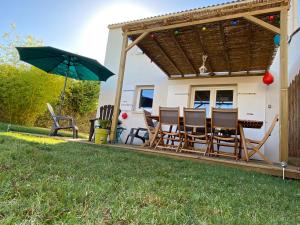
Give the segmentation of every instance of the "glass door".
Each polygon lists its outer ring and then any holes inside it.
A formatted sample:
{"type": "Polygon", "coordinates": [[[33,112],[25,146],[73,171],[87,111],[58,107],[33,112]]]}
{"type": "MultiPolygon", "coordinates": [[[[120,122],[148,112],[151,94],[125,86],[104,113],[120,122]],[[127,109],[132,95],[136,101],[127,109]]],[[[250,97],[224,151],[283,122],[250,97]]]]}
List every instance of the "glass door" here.
{"type": "Polygon", "coordinates": [[[192,89],[191,100],[191,107],[196,108],[205,108],[207,112],[207,113],[208,118],[211,114],[210,112],[212,107],[220,108],[224,109],[235,108],[237,107],[237,87],[235,86],[213,86],[209,87],[193,87],[192,89]]]}

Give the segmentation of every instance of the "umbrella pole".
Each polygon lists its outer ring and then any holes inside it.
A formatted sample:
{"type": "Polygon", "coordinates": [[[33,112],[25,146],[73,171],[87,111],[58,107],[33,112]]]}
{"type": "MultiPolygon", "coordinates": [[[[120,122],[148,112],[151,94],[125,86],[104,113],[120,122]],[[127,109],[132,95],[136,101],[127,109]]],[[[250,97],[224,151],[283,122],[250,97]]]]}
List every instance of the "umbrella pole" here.
{"type": "Polygon", "coordinates": [[[63,89],[61,93],[61,101],[59,111],[59,115],[61,115],[62,108],[63,108],[65,93],[67,82],[67,81],[69,74],[69,66],[68,64],[68,68],[66,76],[65,75],[64,85],[63,89]]]}

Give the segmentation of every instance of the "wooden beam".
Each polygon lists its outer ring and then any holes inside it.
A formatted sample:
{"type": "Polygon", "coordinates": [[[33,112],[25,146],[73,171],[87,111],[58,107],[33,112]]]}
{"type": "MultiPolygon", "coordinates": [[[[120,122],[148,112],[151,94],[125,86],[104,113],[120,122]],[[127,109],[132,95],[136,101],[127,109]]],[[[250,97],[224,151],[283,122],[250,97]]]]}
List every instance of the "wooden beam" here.
{"type": "Polygon", "coordinates": [[[197,73],[198,75],[198,70],[193,64],[191,60],[188,56],[186,52],[179,42],[178,41],[176,37],[172,31],[169,32],[171,37],[175,43],[177,47],[183,56],[184,56],[185,60],[190,66],[196,75],[197,73]]]}
{"type": "Polygon", "coordinates": [[[255,17],[251,15],[245,15],[244,18],[250,21],[267,29],[275,33],[280,34],[280,28],[277,27],[262,20],[255,17]]]}
{"type": "Polygon", "coordinates": [[[288,8],[286,7],[281,10],[280,17],[281,40],[280,43],[280,161],[288,161],[288,136],[289,138],[288,130],[289,132],[288,125],[288,8]]]}
{"type": "Polygon", "coordinates": [[[128,43],[128,36],[125,34],[123,34],[123,40],[121,54],[120,61],[118,78],[117,83],[116,93],[114,107],[112,122],[111,130],[110,135],[110,142],[112,142],[113,143],[116,139],[116,133],[118,124],[118,120],[120,107],[121,99],[123,84],[125,70],[126,58],[127,53],[126,50],[128,43]]]}
{"type": "Polygon", "coordinates": [[[246,74],[248,73],[244,73],[242,74],[225,75],[206,76],[193,76],[177,77],[172,77],[172,76],[168,79],[171,80],[177,80],[194,79],[206,79],[211,78],[215,79],[220,78],[224,78],[241,77],[254,77],[263,76],[264,74],[265,73],[250,74],[252,73],[246,74]]]}
{"type": "Polygon", "coordinates": [[[156,44],[162,54],[168,61],[177,71],[179,74],[183,76],[184,75],[182,71],[180,70],[176,64],[166,52],[161,45],[157,40],[156,38],[153,38],[153,40],[156,44]]]}
{"type": "Polygon", "coordinates": [[[279,6],[281,7],[276,7],[267,9],[257,10],[252,12],[248,12],[238,13],[230,15],[216,17],[189,22],[185,22],[166,26],[162,26],[145,29],[137,30],[128,32],[128,35],[131,35],[143,33],[147,31],[150,32],[155,32],[165,30],[178,28],[183,27],[196,25],[220,21],[227,20],[244,17],[244,16],[249,15],[253,15],[251,16],[262,14],[275,12],[279,12],[284,6],[279,6]]]}
{"type": "Polygon", "coordinates": [[[227,66],[227,68],[230,75],[231,73],[231,68],[232,70],[231,66],[229,54],[228,52],[229,50],[226,43],[226,39],[225,37],[223,24],[220,20],[219,25],[219,27],[221,39],[220,39],[222,43],[224,50],[224,54],[227,66]]]}
{"type": "Polygon", "coordinates": [[[141,41],[149,34],[149,32],[145,32],[142,34],[136,39],[127,47],[125,51],[127,52],[141,41]]]}
{"type": "Polygon", "coordinates": [[[196,32],[197,42],[198,40],[199,46],[200,48],[203,53],[203,54],[208,56],[207,61],[208,65],[208,69],[210,70],[212,75],[214,75],[214,69],[212,65],[211,61],[206,48],[202,39],[202,35],[200,29],[199,30],[196,26],[196,28],[194,28],[194,32],[196,32]]]}

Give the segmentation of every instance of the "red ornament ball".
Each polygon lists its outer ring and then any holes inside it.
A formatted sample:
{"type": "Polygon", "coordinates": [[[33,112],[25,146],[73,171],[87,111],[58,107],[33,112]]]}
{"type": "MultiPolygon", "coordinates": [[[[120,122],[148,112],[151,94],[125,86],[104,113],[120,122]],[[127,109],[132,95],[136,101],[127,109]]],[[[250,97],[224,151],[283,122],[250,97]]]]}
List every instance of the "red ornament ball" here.
{"type": "Polygon", "coordinates": [[[268,19],[270,22],[274,22],[275,18],[275,16],[274,15],[270,15],[269,17],[268,15],[268,19]]]}
{"type": "Polygon", "coordinates": [[[124,120],[128,118],[128,114],[125,112],[124,111],[121,115],[122,119],[124,119],[124,120]]]}
{"type": "Polygon", "coordinates": [[[263,77],[263,83],[267,85],[269,85],[273,83],[274,82],[274,78],[272,74],[270,72],[266,72],[264,76],[263,77]]]}

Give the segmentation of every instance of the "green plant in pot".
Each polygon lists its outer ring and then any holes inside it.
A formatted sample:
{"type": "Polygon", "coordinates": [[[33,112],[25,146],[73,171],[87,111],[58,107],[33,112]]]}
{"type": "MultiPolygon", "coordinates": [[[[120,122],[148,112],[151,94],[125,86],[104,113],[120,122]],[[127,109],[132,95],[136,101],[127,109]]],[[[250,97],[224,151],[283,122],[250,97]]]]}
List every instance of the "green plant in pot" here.
{"type": "Polygon", "coordinates": [[[95,143],[98,144],[105,144],[107,143],[107,139],[109,131],[108,129],[109,129],[111,121],[109,120],[98,120],[98,124],[99,124],[95,129],[95,143]]]}

